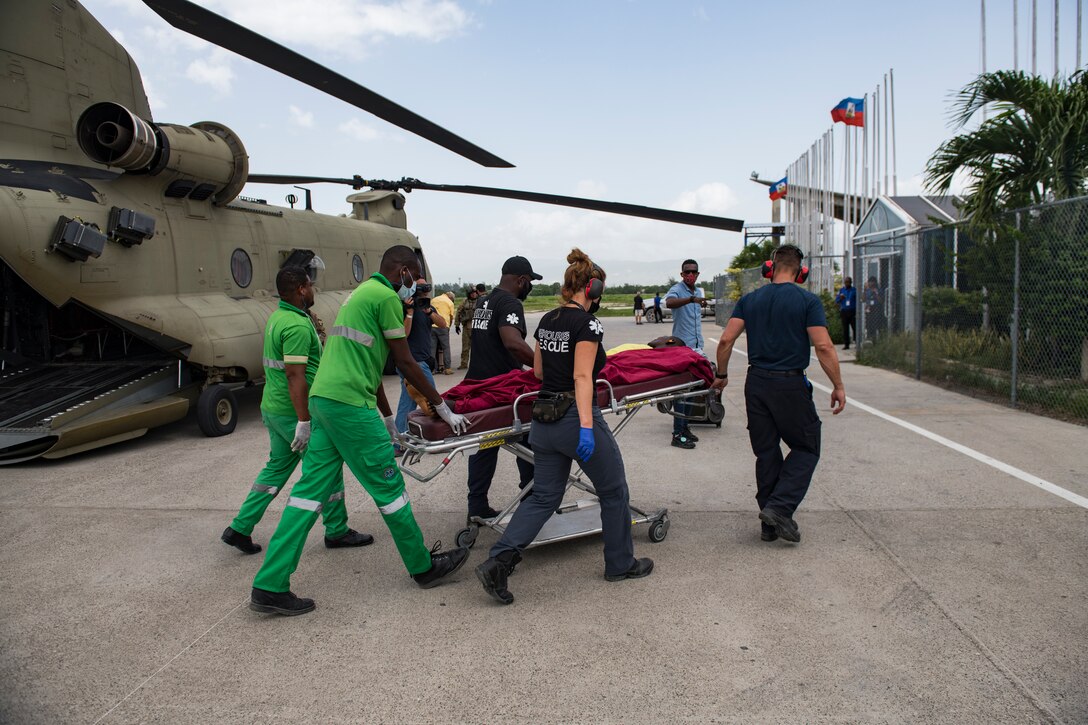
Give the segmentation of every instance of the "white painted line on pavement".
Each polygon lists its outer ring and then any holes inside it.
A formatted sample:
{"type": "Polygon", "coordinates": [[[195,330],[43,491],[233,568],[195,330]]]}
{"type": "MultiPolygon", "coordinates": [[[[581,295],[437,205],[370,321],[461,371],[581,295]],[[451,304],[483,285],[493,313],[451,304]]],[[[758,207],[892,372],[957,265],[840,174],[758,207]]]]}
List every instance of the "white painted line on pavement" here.
{"type": "MultiPolygon", "coordinates": [[[[992,467],[1088,510],[1088,498],[1084,497],[1034,475],[916,425],[886,413],[875,408],[848,397],[848,406],[856,407],[877,417],[892,423],[992,467]]],[[[833,391],[826,386],[812,381],[812,386],[829,394],[833,391]]],[[[747,352],[734,346],[734,350],[747,358],[747,352]]],[[[717,339],[708,337],[707,339],[717,343],[717,339]]]]}

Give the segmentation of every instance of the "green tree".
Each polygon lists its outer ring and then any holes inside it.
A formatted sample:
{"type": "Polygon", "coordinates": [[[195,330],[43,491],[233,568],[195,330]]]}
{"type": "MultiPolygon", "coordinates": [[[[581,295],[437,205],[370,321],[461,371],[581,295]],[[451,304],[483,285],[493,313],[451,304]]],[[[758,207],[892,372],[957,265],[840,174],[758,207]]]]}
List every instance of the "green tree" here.
{"type": "Polygon", "coordinates": [[[1048,80],[1019,71],[999,71],[981,75],[956,94],[952,106],[951,121],[954,128],[962,129],[984,108],[992,114],[974,130],[955,136],[941,145],[928,162],[925,175],[927,189],[946,194],[957,174],[967,174],[964,212],[975,228],[993,228],[1000,223],[1002,212],[1054,199],[1071,198],[1085,193],[1088,176],[1088,74],[1080,70],[1067,79],[1048,80]]]}
{"type": "Polygon", "coordinates": [[[766,261],[771,259],[771,255],[778,245],[773,238],[767,238],[762,243],[746,245],[733,259],[730,265],[731,269],[748,269],[760,266],[766,261]]]}

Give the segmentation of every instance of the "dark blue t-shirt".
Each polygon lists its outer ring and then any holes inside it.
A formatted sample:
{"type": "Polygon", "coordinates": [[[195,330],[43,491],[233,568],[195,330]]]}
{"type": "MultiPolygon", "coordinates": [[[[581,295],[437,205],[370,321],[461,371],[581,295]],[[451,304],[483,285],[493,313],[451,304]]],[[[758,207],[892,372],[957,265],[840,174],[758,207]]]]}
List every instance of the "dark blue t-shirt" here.
{"type": "Polygon", "coordinates": [[[414,307],[411,328],[407,338],[408,345],[413,358],[418,362],[430,364],[431,356],[431,330],[433,323],[429,315],[419,308],[414,307]]]}
{"type": "Polygon", "coordinates": [[[749,363],[755,367],[772,370],[794,370],[807,368],[810,358],[810,344],[807,327],[827,326],[823,305],[817,296],[792,283],[766,285],[742,297],[735,306],[732,316],[744,321],[747,338],[749,363]]]}

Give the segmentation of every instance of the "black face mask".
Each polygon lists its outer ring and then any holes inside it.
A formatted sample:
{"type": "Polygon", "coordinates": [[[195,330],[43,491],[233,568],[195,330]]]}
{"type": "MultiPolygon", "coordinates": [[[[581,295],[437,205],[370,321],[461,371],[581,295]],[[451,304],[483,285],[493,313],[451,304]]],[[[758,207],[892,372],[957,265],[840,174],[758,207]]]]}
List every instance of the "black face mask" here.
{"type": "Polygon", "coordinates": [[[520,301],[525,301],[530,294],[533,287],[532,282],[527,282],[523,290],[520,290],[517,297],[520,301]]]}
{"type": "Polygon", "coordinates": [[[589,314],[595,314],[600,308],[600,300],[595,298],[591,303],[588,309],[589,314]]]}

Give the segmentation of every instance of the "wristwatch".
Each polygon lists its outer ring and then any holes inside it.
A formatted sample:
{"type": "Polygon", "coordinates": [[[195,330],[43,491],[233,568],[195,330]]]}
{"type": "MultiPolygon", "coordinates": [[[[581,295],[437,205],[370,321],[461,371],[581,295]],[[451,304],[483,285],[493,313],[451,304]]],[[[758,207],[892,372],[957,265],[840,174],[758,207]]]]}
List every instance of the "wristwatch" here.
{"type": "Polygon", "coordinates": [[[727,379],[728,377],[728,373],[717,373],[715,376],[716,379],[727,379]]]}

